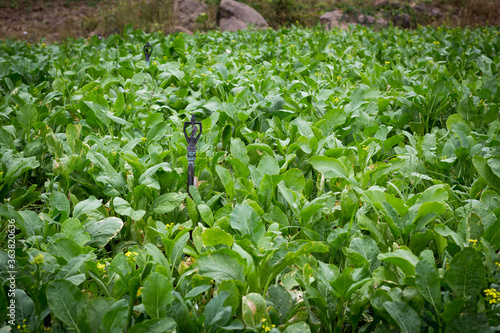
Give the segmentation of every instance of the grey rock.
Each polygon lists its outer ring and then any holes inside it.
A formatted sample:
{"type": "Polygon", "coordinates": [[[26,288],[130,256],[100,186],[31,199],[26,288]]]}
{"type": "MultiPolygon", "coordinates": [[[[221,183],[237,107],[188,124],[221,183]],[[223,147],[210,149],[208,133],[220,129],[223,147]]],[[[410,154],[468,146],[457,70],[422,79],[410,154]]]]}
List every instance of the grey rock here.
{"type": "Polygon", "coordinates": [[[371,24],[375,23],[375,17],[368,15],[359,15],[358,18],[358,22],[362,24],[371,24]]]}
{"type": "Polygon", "coordinates": [[[442,11],[441,13],[440,9],[433,7],[434,8],[429,8],[428,14],[431,16],[435,17],[439,17],[443,16],[442,11]]]}
{"type": "Polygon", "coordinates": [[[221,18],[219,22],[219,26],[222,31],[234,31],[243,30],[247,29],[248,25],[244,22],[240,20],[235,17],[232,17],[228,18],[221,18]]]}
{"type": "Polygon", "coordinates": [[[189,35],[193,35],[193,32],[190,30],[184,27],[180,26],[176,26],[174,29],[175,32],[184,33],[189,35]]]}
{"type": "Polygon", "coordinates": [[[393,19],[394,23],[395,24],[404,28],[410,28],[411,26],[411,18],[409,14],[405,13],[401,14],[396,15],[393,19]]]}
{"type": "Polygon", "coordinates": [[[389,3],[389,1],[387,0],[373,0],[373,6],[376,7],[383,7],[388,5],[389,3]]]}
{"type": "Polygon", "coordinates": [[[378,18],[377,18],[375,23],[379,26],[382,27],[387,27],[387,23],[389,23],[384,18],[380,17],[378,18]]]}
{"type": "Polygon", "coordinates": [[[178,0],[177,7],[177,15],[180,26],[185,27],[190,30],[194,28],[196,20],[200,14],[207,12],[208,6],[206,3],[195,0],[178,0]]]}
{"type": "Polygon", "coordinates": [[[337,25],[337,21],[338,22],[342,21],[343,17],[343,13],[341,10],[337,9],[336,10],[324,13],[324,14],[320,16],[320,22],[322,25],[326,25],[333,24],[337,25]]]}
{"type": "Polygon", "coordinates": [[[422,3],[418,3],[420,4],[416,4],[409,6],[415,11],[421,13],[426,12],[428,9],[426,5],[422,3]]]}
{"type": "Polygon", "coordinates": [[[220,18],[219,23],[221,30],[228,30],[233,31],[245,29],[250,25],[260,28],[267,28],[268,25],[264,18],[254,9],[249,6],[234,0],[222,0],[220,4],[219,11],[220,18]]]}

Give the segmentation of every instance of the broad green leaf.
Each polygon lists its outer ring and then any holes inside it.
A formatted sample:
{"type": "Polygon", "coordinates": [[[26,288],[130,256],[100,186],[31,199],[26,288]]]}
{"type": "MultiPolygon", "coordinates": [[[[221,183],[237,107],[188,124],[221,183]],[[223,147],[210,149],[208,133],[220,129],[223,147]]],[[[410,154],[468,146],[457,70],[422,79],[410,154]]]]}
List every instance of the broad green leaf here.
{"type": "Polygon", "coordinates": [[[497,154],[497,157],[493,157],[487,160],[487,163],[488,165],[491,169],[494,174],[498,177],[500,177],[500,156],[499,158],[497,154]]]}
{"type": "Polygon", "coordinates": [[[165,193],[167,194],[160,195],[157,199],[152,202],[150,210],[152,214],[165,214],[172,211],[178,207],[184,200],[187,194],[169,193],[165,193]]]}
{"type": "Polygon", "coordinates": [[[64,194],[60,192],[53,192],[50,197],[49,202],[52,207],[62,212],[66,212],[67,216],[69,216],[70,212],[70,205],[68,200],[64,194]]]}
{"type": "Polygon", "coordinates": [[[170,265],[168,260],[164,253],[160,250],[157,246],[150,243],[148,243],[144,245],[144,247],[150,256],[151,256],[155,263],[160,265],[166,268],[170,268],[170,265]]]}
{"type": "Polygon", "coordinates": [[[419,260],[416,266],[415,271],[415,285],[417,289],[424,298],[433,305],[433,307],[437,310],[441,309],[441,290],[440,279],[439,274],[436,269],[432,264],[425,260],[419,260]]]}
{"type": "Polygon", "coordinates": [[[258,164],[258,169],[262,174],[277,175],[279,174],[280,170],[278,163],[275,158],[265,154],[260,161],[259,166],[258,164]]]}
{"type": "MultiPolygon", "coordinates": [[[[489,185],[497,189],[500,189],[500,176],[495,173],[492,169],[488,162],[484,157],[476,155],[472,160],[474,166],[479,173],[481,177],[482,177],[487,181],[489,185]]],[[[491,162],[497,172],[497,162],[491,162]]]]}
{"type": "Polygon", "coordinates": [[[87,307],[87,312],[89,320],[90,326],[90,332],[98,332],[103,318],[106,313],[117,300],[102,297],[92,298],[92,299],[88,300],[87,307]]]}
{"type": "Polygon", "coordinates": [[[309,163],[319,172],[323,174],[327,179],[336,178],[342,178],[347,179],[349,175],[346,169],[342,163],[336,159],[324,156],[314,156],[309,159],[309,163]]]}
{"type": "MultiPolygon", "coordinates": [[[[488,323],[488,319],[484,312],[482,313],[477,313],[473,310],[469,310],[460,313],[455,318],[451,319],[446,328],[445,333],[464,333],[475,332],[488,333],[492,332],[492,326],[488,323]]],[[[493,330],[497,330],[494,327],[493,330]]]]}
{"type": "Polygon", "coordinates": [[[6,183],[9,187],[12,186],[17,179],[19,177],[28,171],[34,169],[39,168],[40,164],[36,159],[36,157],[30,157],[26,158],[16,158],[11,165],[5,174],[4,179],[6,183]]]}
{"type": "Polygon", "coordinates": [[[251,206],[244,204],[238,204],[233,210],[231,214],[230,220],[230,224],[233,229],[238,230],[241,234],[246,235],[250,235],[256,241],[262,237],[265,232],[265,226],[263,222],[259,216],[251,206]]]}
{"type": "Polygon", "coordinates": [[[242,297],[242,314],[243,322],[249,327],[257,327],[261,325],[264,320],[269,323],[270,319],[269,315],[267,311],[266,303],[264,299],[260,294],[255,293],[251,293],[242,297]]]}
{"type": "Polygon", "coordinates": [[[190,196],[186,196],[186,206],[188,211],[189,217],[195,224],[198,222],[199,216],[198,212],[196,208],[196,205],[192,198],[190,196]]]}
{"type": "Polygon", "coordinates": [[[166,307],[172,302],[173,298],[171,293],[173,288],[171,280],[157,272],[153,272],[146,281],[142,289],[142,301],[148,315],[152,318],[158,318],[165,317],[166,313],[166,307]]]}
{"type": "Polygon", "coordinates": [[[202,239],[205,246],[215,246],[221,244],[225,245],[231,248],[233,241],[233,237],[228,233],[220,229],[220,228],[216,226],[214,227],[205,229],[202,234],[202,239]]]}
{"type": "Polygon", "coordinates": [[[287,327],[283,332],[284,333],[310,333],[311,331],[309,325],[305,322],[302,321],[302,322],[295,323],[287,327]]]}
{"type": "MultiPolygon", "coordinates": [[[[45,227],[45,224],[35,212],[28,210],[24,211],[19,211],[17,215],[21,218],[15,220],[20,220],[24,223],[20,228],[25,230],[28,236],[43,235],[45,227]]],[[[7,216],[10,218],[16,218],[13,216],[7,216]]],[[[8,214],[8,212],[5,213],[8,214]]]]}
{"type": "Polygon", "coordinates": [[[233,179],[231,175],[227,169],[219,165],[216,165],[216,171],[226,191],[227,196],[231,201],[235,194],[234,183],[233,179]]]}
{"type": "Polygon", "coordinates": [[[407,275],[411,276],[415,275],[415,267],[417,263],[418,259],[414,254],[410,251],[406,249],[399,249],[392,252],[379,254],[377,257],[379,260],[397,265],[407,275]]]}
{"type": "Polygon", "coordinates": [[[47,251],[52,255],[61,257],[68,261],[76,257],[82,253],[82,249],[80,245],[73,240],[72,239],[63,237],[63,238],[54,239],[50,241],[47,247],[47,251]]]}
{"type": "Polygon", "coordinates": [[[217,327],[221,327],[228,323],[232,316],[232,311],[230,306],[224,306],[224,302],[228,296],[228,292],[223,291],[209,301],[204,311],[205,318],[204,327],[207,332],[211,332],[216,331],[217,327]]]}
{"type": "Polygon", "coordinates": [[[194,298],[198,296],[207,291],[207,290],[211,288],[211,285],[202,285],[200,286],[194,287],[193,289],[189,290],[189,291],[184,297],[187,299],[194,298]]]}
{"type": "Polygon", "coordinates": [[[97,200],[94,196],[90,196],[89,198],[76,204],[73,210],[73,217],[77,218],[78,217],[83,214],[85,214],[92,211],[97,209],[98,208],[102,205],[102,201],[101,199],[97,200]]]}
{"type": "Polygon", "coordinates": [[[450,236],[456,244],[462,248],[465,244],[464,240],[456,233],[449,228],[448,226],[444,225],[438,225],[434,227],[434,231],[440,235],[444,237],[450,236]]]}
{"type": "Polygon", "coordinates": [[[61,233],[65,235],[69,238],[73,240],[81,246],[83,246],[92,239],[90,236],[84,229],[79,219],[75,218],[69,218],[63,222],[61,229],[61,233]]]}
{"type": "MultiPolygon", "coordinates": [[[[361,256],[368,262],[371,272],[380,266],[380,262],[377,258],[377,256],[380,252],[379,248],[374,240],[370,238],[354,238],[349,245],[349,250],[361,256]]],[[[355,267],[361,267],[360,265],[355,267]]]]}
{"type": "Polygon", "coordinates": [[[225,280],[237,280],[244,281],[244,264],[243,260],[236,252],[229,249],[220,249],[219,251],[211,253],[204,253],[197,259],[195,267],[199,273],[199,274],[213,278],[218,284],[225,280]]]}
{"type": "Polygon", "coordinates": [[[334,108],[325,113],[321,120],[316,123],[315,126],[322,130],[325,137],[326,137],[334,133],[334,130],[343,125],[346,119],[346,115],[341,108],[334,108]]]}
{"type": "Polygon", "coordinates": [[[269,283],[286,268],[295,263],[297,258],[305,254],[309,254],[312,252],[325,253],[329,251],[329,247],[325,244],[320,242],[310,241],[305,242],[301,241],[294,241],[296,242],[282,244],[279,249],[262,264],[260,268],[260,277],[262,281],[268,281],[265,283],[269,283]]]}
{"type": "Polygon", "coordinates": [[[55,277],[55,279],[64,279],[69,281],[73,283],[78,286],[85,280],[85,274],[80,274],[82,268],[86,261],[88,261],[95,257],[89,254],[81,254],[69,260],[66,266],[62,267],[61,269],[55,277]]]}
{"type": "Polygon", "coordinates": [[[166,317],[167,318],[151,319],[145,320],[131,327],[126,333],[165,333],[174,332],[176,329],[176,323],[173,319],[166,317]]]}
{"type": "MultiPolygon", "coordinates": [[[[32,299],[28,296],[24,290],[19,289],[15,289],[15,307],[16,321],[21,323],[24,319],[29,323],[31,320],[31,316],[35,314],[35,305],[32,299]]],[[[11,298],[5,299],[11,302],[11,298]]],[[[9,303],[8,306],[10,307],[12,303],[9,303]]],[[[9,320],[11,319],[9,316],[9,320]]]]}
{"type": "Polygon", "coordinates": [[[27,130],[31,130],[32,126],[37,119],[38,118],[38,114],[37,110],[35,106],[30,104],[26,104],[28,105],[25,105],[18,111],[17,116],[17,120],[23,129],[27,130]]]}
{"type": "Polygon", "coordinates": [[[91,241],[87,245],[98,247],[102,247],[105,245],[120,232],[124,224],[122,220],[116,217],[109,217],[102,220],[89,222],[84,225],[85,231],[89,233],[91,237],[91,241]]]}
{"type": "Polygon", "coordinates": [[[292,297],[290,293],[286,289],[280,285],[273,285],[269,287],[269,288],[266,296],[276,307],[281,317],[284,318],[292,308],[293,304],[292,297]]]}
{"type": "Polygon", "coordinates": [[[172,268],[177,268],[180,263],[181,255],[182,257],[183,250],[190,237],[188,229],[184,229],[184,230],[179,232],[176,236],[174,240],[174,247],[173,245],[172,251],[169,258],[172,265],[172,268]]]}
{"type": "Polygon", "coordinates": [[[166,172],[170,172],[172,171],[171,167],[169,163],[164,162],[153,166],[147,169],[139,178],[139,184],[147,184],[147,185],[151,183],[151,179],[155,174],[158,170],[162,170],[166,172]]]}
{"type": "Polygon", "coordinates": [[[418,224],[414,231],[419,231],[438,216],[445,212],[445,205],[439,202],[425,202],[419,207],[417,215],[414,220],[414,224],[418,224]]]}
{"type": "Polygon", "coordinates": [[[218,287],[219,293],[224,291],[228,293],[228,296],[224,302],[224,306],[230,306],[232,311],[233,317],[237,313],[240,307],[241,303],[241,295],[240,288],[244,287],[244,285],[241,281],[231,280],[225,280],[220,283],[218,287]]]}
{"type": "Polygon", "coordinates": [[[492,225],[486,230],[483,236],[490,244],[492,247],[497,249],[500,248],[500,219],[499,219],[492,225]]]}
{"type": "Polygon", "coordinates": [[[54,280],[48,284],[46,292],[48,304],[51,310],[57,318],[72,328],[77,332],[89,332],[90,329],[88,321],[86,309],[87,301],[84,294],[81,290],[72,283],[65,280],[54,280]]]}
{"type": "Polygon", "coordinates": [[[479,253],[474,249],[470,247],[466,247],[454,256],[445,274],[446,281],[457,297],[464,298],[471,297],[473,300],[477,298],[484,285],[485,285],[486,271],[479,253]]]}
{"type": "Polygon", "coordinates": [[[419,315],[407,304],[400,301],[384,302],[383,307],[396,322],[403,333],[419,333],[420,331],[421,321],[419,315]]]}
{"type": "Polygon", "coordinates": [[[213,226],[214,218],[212,211],[208,206],[204,204],[200,204],[199,206],[198,204],[198,211],[199,211],[203,221],[206,223],[211,227],[213,226]]]}
{"type": "Polygon", "coordinates": [[[128,314],[128,310],[129,306],[126,300],[122,299],[114,303],[105,314],[102,321],[99,329],[99,333],[118,333],[122,332],[125,328],[127,323],[128,314]]]}
{"type": "Polygon", "coordinates": [[[423,202],[421,203],[430,202],[445,202],[448,198],[448,193],[444,185],[440,184],[441,185],[434,185],[428,188],[423,192],[421,194],[417,200],[417,202],[423,202]]]}
{"type": "Polygon", "coordinates": [[[133,221],[139,220],[144,216],[146,212],[143,210],[139,210],[135,211],[131,206],[130,203],[123,199],[116,196],[113,200],[113,206],[115,210],[118,214],[123,215],[130,217],[133,221]]]}

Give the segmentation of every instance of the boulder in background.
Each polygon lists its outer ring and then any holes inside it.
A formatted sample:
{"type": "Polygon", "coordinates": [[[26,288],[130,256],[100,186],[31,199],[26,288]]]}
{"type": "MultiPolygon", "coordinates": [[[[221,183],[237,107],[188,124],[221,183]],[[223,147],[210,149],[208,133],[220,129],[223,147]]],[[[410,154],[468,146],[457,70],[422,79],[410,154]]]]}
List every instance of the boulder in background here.
{"type": "Polygon", "coordinates": [[[208,6],[205,2],[194,0],[178,0],[176,5],[177,17],[179,22],[179,26],[185,27],[189,30],[193,30],[195,28],[195,24],[196,20],[200,14],[204,13],[208,10],[208,6]]]}
{"type": "Polygon", "coordinates": [[[222,0],[220,4],[219,11],[220,18],[219,25],[222,30],[234,31],[246,29],[249,24],[260,28],[268,28],[268,25],[264,18],[255,10],[249,6],[234,0],[222,0]]]}

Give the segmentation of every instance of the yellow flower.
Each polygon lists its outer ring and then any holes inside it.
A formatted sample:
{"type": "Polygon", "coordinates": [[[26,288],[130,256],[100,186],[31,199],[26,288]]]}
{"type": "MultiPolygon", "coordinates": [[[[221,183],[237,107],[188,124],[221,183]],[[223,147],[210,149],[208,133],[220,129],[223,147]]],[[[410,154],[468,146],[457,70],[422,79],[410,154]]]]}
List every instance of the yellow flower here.
{"type": "Polygon", "coordinates": [[[137,292],[137,297],[141,295],[142,295],[142,289],[144,288],[140,287],[137,292]]]}
{"type": "Polygon", "coordinates": [[[141,137],[141,141],[144,142],[148,139],[145,137],[141,137]]]}
{"type": "Polygon", "coordinates": [[[385,64],[390,64],[390,62],[386,61],[385,64]]]}
{"type": "Polygon", "coordinates": [[[153,65],[157,65],[157,62],[155,61],[154,60],[153,65]]]}
{"type": "Polygon", "coordinates": [[[297,46],[295,45],[292,44],[292,45],[289,46],[292,47],[292,48],[297,46]]]}
{"type": "Polygon", "coordinates": [[[33,265],[40,265],[44,263],[45,262],[44,258],[42,254],[40,254],[36,256],[31,263],[33,265]]]}
{"type": "Polygon", "coordinates": [[[500,292],[493,288],[489,289],[485,289],[484,292],[489,302],[489,304],[495,304],[500,302],[500,292]]]}
{"type": "Polygon", "coordinates": [[[163,58],[163,60],[167,60],[168,59],[165,55],[163,58]]]}
{"type": "Polygon", "coordinates": [[[499,267],[500,269],[500,262],[495,262],[495,265],[499,267]]]}
{"type": "Polygon", "coordinates": [[[100,272],[105,273],[106,271],[106,266],[105,264],[97,263],[97,268],[98,268],[100,272]]]}

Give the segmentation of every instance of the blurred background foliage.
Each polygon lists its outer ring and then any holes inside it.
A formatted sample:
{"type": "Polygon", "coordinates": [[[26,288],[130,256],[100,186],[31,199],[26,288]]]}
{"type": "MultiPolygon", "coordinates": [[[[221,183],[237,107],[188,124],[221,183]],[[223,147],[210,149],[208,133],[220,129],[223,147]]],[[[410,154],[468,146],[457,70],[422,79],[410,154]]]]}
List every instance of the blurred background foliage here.
{"type": "MultiPolygon", "coordinates": [[[[175,13],[178,0],[51,0],[47,1],[25,0],[0,0],[0,39],[15,38],[35,42],[45,37],[48,43],[69,37],[76,38],[97,35],[106,36],[115,33],[121,33],[129,23],[135,28],[151,32],[163,31],[168,34],[174,32],[178,23],[175,13]]],[[[273,29],[294,24],[305,26],[314,26],[319,24],[321,14],[339,8],[352,16],[383,14],[390,22],[390,17],[405,13],[411,15],[413,21],[421,25],[434,27],[442,25],[457,27],[500,25],[500,0],[324,0],[239,0],[260,12],[273,29]],[[442,14],[439,18],[433,17],[424,12],[418,12],[413,8],[420,4],[439,9],[442,14]]],[[[217,13],[220,0],[205,0],[208,6],[206,13],[198,18],[194,31],[202,31],[217,29],[217,13]]]]}

